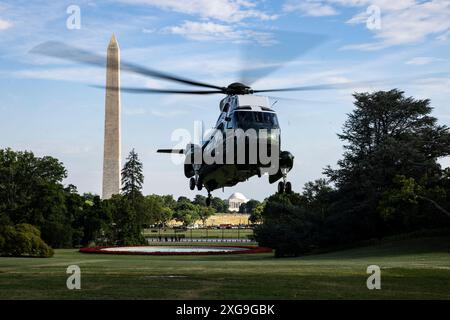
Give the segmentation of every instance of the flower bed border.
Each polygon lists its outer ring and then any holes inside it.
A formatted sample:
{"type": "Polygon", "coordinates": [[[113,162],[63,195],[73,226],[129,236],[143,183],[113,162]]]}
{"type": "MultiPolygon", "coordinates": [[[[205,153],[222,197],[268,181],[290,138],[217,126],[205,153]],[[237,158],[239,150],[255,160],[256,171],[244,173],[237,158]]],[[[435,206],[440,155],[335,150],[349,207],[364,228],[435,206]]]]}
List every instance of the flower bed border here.
{"type": "MultiPolygon", "coordinates": [[[[231,248],[248,249],[246,250],[240,250],[225,252],[136,252],[124,251],[120,252],[114,251],[107,251],[102,249],[112,248],[129,247],[142,247],[140,246],[106,246],[84,247],[79,249],[79,252],[86,253],[105,254],[128,255],[154,255],[165,256],[188,255],[216,255],[239,254],[272,253],[272,248],[253,246],[204,246],[180,245],[176,247],[205,248],[231,248]]],[[[164,246],[169,248],[174,246],[164,246]]],[[[165,247],[160,245],[157,247],[165,247]]]]}

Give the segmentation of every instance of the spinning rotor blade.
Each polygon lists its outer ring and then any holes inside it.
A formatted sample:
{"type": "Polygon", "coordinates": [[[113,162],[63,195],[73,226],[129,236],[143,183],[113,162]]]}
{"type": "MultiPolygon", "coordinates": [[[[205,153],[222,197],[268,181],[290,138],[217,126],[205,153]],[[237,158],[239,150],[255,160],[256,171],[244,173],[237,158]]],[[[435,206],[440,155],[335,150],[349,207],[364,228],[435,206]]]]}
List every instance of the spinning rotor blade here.
{"type": "MultiPolygon", "coordinates": [[[[223,94],[224,92],[223,91],[215,90],[206,91],[206,90],[182,90],[160,89],[140,88],[130,87],[122,87],[119,89],[123,92],[138,94],[187,94],[198,95],[219,94],[223,94]]],[[[93,85],[92,87],[103,89],[107,88],[108,89],[117,89],[117,87],[107,87],[103,86],[93,85]]]]}
{"type": "MultiPolygon", "coordinates": [[[[429,74],[424,74],[406,78],[401,78],[381,79],[374,81],[370,81],[338,83],[333,83],[282,88],[254,90],[248,86],[248,82],[240,83],[233,83],[226,87],[223,87],[176,76],[127,62],[121,62],[121,70],[134,73],[148,77],[175,82],[197,87],[208,88],[211,90],[154,89],[146,88],[123,87],[121,90],[125,92],[145,94],[189,94],[198,95],[221,94],[231,95],[275,92],[310,91],[330,90],[355,88],[367,86],[382,85],[386,85],[389,83],[407,82],[413,80],[426,80],[427,77],[438,77],[444,74],[448,76],[448,72],[429,74]]],[[[257,53],[264,51],[265,46],[269,47],[268,52],[275,52],[280,53],[285,62],[291,60],[297,56],[306,52],[324,42],[326,38],[320,35],[316,35],[299,33],[286,33],[290,35],[284,38],[280,37],[275,39],[275,43],[271,43],[268,38],[257,46],[262,50],[252,50],[255,54],[254,58],[257,63],[263,62],[262,67],[258,67],[257,64],[252,68],[241,71],[243,76],[247,76],[246,70],[249,70],[259,77],[266,76],[270,72],[282,65],[282,61],[276,63],[266,64],[260,58],[257,53]],[[299,44],[294,41],[295,36],[305,40],[299,44]],[[289,49],[292,44],[297,46],[294,51],[289,49]]],[[[90,65],[102,67],[106,67],[106,60],[104,56],[99,55],[67,45],[61,42],[49,41],[36,46],[29,52],[50,57],[63,59],[90,65]]],[[[273,34],[281,33],[282,34],[286,32],[277,31],[273,34]]],[[[94,87],[105,88],[100,86],[94,87]]]]}
{"type": "Polygon", "coordinates": [[[268,97],[272,101],[272,106],[279,102],[280,101],[305,103],[311,104],[309,103],[326,103],[326,101],[317,100],[313,100],[296,98],[292,98],[276,96],[265,96],[263,97],[268,97]]]}
{"type": "MultiPolygon", "coordinates": [[[[363,85],[363,83],[337,83],[335,84],[325,84],[317,85],[303,86],[287,88],[268,89],[260,90],[253,90],[254,93],[277,92],[281,92],[302,91],[309,91],[328,90],[339,89],[350,88],[354,87],[358,85],[363,85]]],[[[365,83],[365,85],[374,84],[372,83],[365,83]]]]}
{"type": "Polygon", "coordinates": [[[158,148],[157,153],[161,153],[176,154],[184,154],[185,151],[182,149],[159,149],[158,148]]]}
{"type": "Polygon", "coordinates": [[[243,83],[249,86],[253,83],[267,76],[296,58],[303,55],[324,43],[327,39],[326,35],[308,33],[279,30],[246,30],[251,38],[245,43],[241,45],[241,49],[242,67],[239,76],[239,82],[243,83]]]}
{"type": "Polygon", "coordinates": [[[410,77],[400,77],[384,79],[380,79],[371,81],[351,82],[341,83],[334,83],[302,86],[286,88],[267,89],[259,90],[252,90],[252,93],[279,92],[306,91],[313,91],[330,90],[345,89],[368,86],[381,85],[386,85],[391,84],[397,82],[409,82],[412,80],[423,80],[427,78],[434,77],[447,76],[450,72],[439,72],[435,73],[431,73],[415,75],[410,77]]]}
{"type": "MultiPolygon", "coordinates": [[[[73,47],[60,42],[50,41],[38,45],[29,51],[32,53],[46,56],[68,60],[101,67],[105,67],[106,58],[91,52],[73,47]]],[[[223,90],[223,88],[221,87],[176,76],[166,73],[144,67],[131,63],[125,62],[121,62],[121,70],[138,74],[149,77],[165,80],[181,83],[194,86],[223,90]]]]}

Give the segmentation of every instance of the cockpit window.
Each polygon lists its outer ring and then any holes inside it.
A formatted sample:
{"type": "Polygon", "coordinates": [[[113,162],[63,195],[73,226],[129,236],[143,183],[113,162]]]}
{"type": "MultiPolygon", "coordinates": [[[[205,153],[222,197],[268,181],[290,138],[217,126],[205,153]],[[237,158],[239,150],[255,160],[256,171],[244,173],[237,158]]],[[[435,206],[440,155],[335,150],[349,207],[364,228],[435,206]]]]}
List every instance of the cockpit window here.
{"type": "Polygon", "coordinates": [[[242,111],[234,112],[234,115],[237,127],[245,130],[249,128],[265,128],[269,129],[274,128],[278,128],[278,122],[277,117],[275,113],[265,112],[254,112],[250,111],[246,112],[242,111]]]}

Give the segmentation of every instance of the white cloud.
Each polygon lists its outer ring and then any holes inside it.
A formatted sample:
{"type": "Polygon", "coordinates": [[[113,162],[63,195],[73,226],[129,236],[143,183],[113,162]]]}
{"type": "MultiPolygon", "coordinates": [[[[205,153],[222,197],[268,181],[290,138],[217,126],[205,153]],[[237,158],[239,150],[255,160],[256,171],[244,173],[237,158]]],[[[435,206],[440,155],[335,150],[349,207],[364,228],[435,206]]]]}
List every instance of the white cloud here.
{"type": "Polygon", "coordinates": [[[184,115],[188,112],[184,110],[160,110],[148,108],[138,107],[124,107],[123,109],[123,113],[128,116],[140,116],[148,114],[150,115],[159,117],[164,118],[171,118],[184,115]]]}
{"type": "Polygon", "coordinates": [[[440,59],[432,57],[415,57],[405,62],[405,64],[412,65],[427,65],[437,61],[441,61],[444,59],[440,59]]]}
{"type": "Polygon", "coordinates": [[[388,47],[386,44],[378,42],[373,42],[375,43],[368,43],[356,44],[346,45],[341,47],[340,50],[353,50],[370,51],[379,50],[388,47]]]}
{"type": "Polygon", "coordinates": [[[218,41],[224,40],[236,42],[248,42],[253,41],[266,46],[272,45],[276,43],[273,35],[269,32],[265,32],[248,30],[238,30],[233,26],[209,22],[203,22],[185,21],[182,25],[166,28],[166,30],[174,34],[180,35],[192,40],[203,41],[207,41],[211,40],[218,41]]]}
{"type": "MultiPolygon", "coordinates": [[[[81,83],[87,86],[104,86],[105,82],[105,72],[103,68],[83,67],[74,67],[69,67],[39,68],[26,69],[10,72],[1,72],[0,77],[6,77],[8,78],[13,77],[21,79],[35,79],[57,81],[66,81],[76,83],[81,83]]],[[[123,87],[143,86],[155,89],[158,88],[164,88],[159,82],[142,76],[128,73],[121,73],[121,82],[123,87]]]]}
{"type": "Polygon", "coordinates": [[[353,25],[360,24],[365,24],[367,21],[369,17],[369,13],[366,10],[355,15],[345,23],[353,25]]]}
{"type": "Polygon", "coordinates": [[[328,2],[326,3],[337,5],[349,7],[359,7],[366,8],[371,5],[379,6],[383,11],[389,11],[402,10],[412,6],[416,4],[416,0],[398,0],[394,1],[390,0],[322,0],[322,2],[328,2]]]}
{"type": "Polygon", "coordinates": [[[175,110],[169,111],[165,110],[163,111],[152,109],[151,111],[150,109],[150,114],[156,116],[166,118],[170,118],[179,116],[188,114],[186,113],[188,112],[181,110],[175,110]]]}
{"type": "MultiPolygon", "coordinates": [[[[378,1],[370,1],[366,0],[358,1],[334,0],[344,5],[360,6],[373,4],[379,6],[381,13],[381,28],[377,30],[373,30],[376,41],[372,43],[368,43],[346,46],[345,49],[376,50],[397,45],[403,45],[419,43],[431,36],[441,38],[450,31],[450,1],[446,0],[435,0],[424,2],[419,2],[415,0],[391,1],[380,0],[378,1]]],[[[356,15],[346,22],[349,24],[365,24],[368,16],[365,11],[356,15]]]]}
{"type": "Polygon", "coordinates": [[[291,12],[298,11],[302,13],[307,16],[312,16],[316,17],[323,16],[329,16],[336,15],[339,13],[331,6],[316,0],[305,0],[307,1],[302,0],[298,1],[291,0],[285,3],[283,7],[283,11],[287,12],[291,12]]]}
{"type": "Polygon", "coordinates": [[[238,22],[249,18],[253,18],[263,20],[272,20],[278,17],[275,15],[270,15],[254,8],[257,6],[252,1],[234,0],[185,0],[181,1],[177,0],[117,0],[117,1],[128,4],[143,5],[152,6],[167,10],[173,11],[186,14],[200,16],[201,18],[212,19],[227,22],[238,22]]]}
{"type": "Polygon", "coordinates": [[[445,42],[449,40],[450,36],[450,30],[442,34],[437,37],[438,40],[441,41],[445,42]]]}
{"type": "Polygon", "coordinates": [[[380,9],[381,15],[381,28],[371,30],[375,37],[375,41],[366,43],[346,45],[342,49],[352,49],[369,51],[376,50],[398,45],[416,44],[421,42],[432,36],[440,40],[447,40],[450,30],[450,0],[431,0],[427,1],[417,0],[398,0],[394,1],[390,0],[289,0],[284,7],[284,11],[300,11],[306,15],[315,16],[325,16],[338,14],[337,8],[356,8],[362,10],[346,21],[347,24],[354,25],[360,24],[365,26],[367,21],[371,14],[367,9],[370,6],[376,6],[380,9]]]}
{"type": "Polygon", "coordinates": [[[68,67],[64,68],[40,69],[23,70],[17,71],[12,74],[17,78],[36,79],[42,79],[60,81],[64,81],[79,82],[89,84],[100,84],[104,83],[105,76],[103,71],[99,68],[93,68],[68,67]]]}
{"type": "Polygon", "coordinates": [[[143,33],[152,34],[150,33],[155,33],[157,30],[153,28],[143,28],[142,31],[143,33]]]}
{"type": "Polygon", "coordinates": [[[2,31],[8,29],[12,27],[12,23],[6,20],[0,19],[0,31],[2,31]]]}
{"type": "Polygon", "coordinates": [[[194,40],[211,40],[219,38],[223,38],[235,40],[240,38],[239,33],[230,26],[211,22],[200,22],[186,21],[180,25],[167,28],[168,31],[174,34],[181,35],[187,38],[194,40]]]}
{"type": "Polygon", "coordinates": [[[140,107],[123,107],[123,114],[130,116],[141,115],[143,115],[147,113],[147,112],[144,108],[140,107]]]}
{"type": "Polygon", "coordinates": [[[415,84],[419,89],[419,90],[427,92],[427,96],[433,96],[430,94],[436,93],[440,94],[445,93],[450,93],[450,79],[446,78],[438,77],[430,77],[432,78],[427,78],[420,80],[418,80],[415,84]]]}
{"type": "MultiPolygon", "coordinates": [[[[85,67],[75,67],[69,66],[67,67],[40,68],[26,69],[10,72],[1,72],[0,77],[14,77],[24,79],[39,79],[57,81],[66,81],[86,84],[86,86],[92,85],[103,86],[105,83],[105,72],[103,68],[85,67]]],[[[129,73],[122,73],[121,76],[122,87],[135,86],[143,86],[155,89],[158,88],[160,89],[165,88],[161,83],[143,76],[129,73]]]]}

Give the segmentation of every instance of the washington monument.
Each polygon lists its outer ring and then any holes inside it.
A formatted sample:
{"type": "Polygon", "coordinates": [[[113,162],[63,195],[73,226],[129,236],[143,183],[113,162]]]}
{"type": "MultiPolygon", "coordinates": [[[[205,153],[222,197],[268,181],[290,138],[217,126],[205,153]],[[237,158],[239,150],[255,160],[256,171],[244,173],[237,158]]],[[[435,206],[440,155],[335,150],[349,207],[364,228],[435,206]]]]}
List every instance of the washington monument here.
{"type": "Polygon", "coordinates": [[[120,83],[120,49],[114,35],[113,35],[108,46],[107,53],[106,87],[105,102],[105,120],[104,143],[103,176],[102,199],[109,199],[112,195],[120,193],[121,179],[121,124],[120,126],[121,114],[120,83]]]}

